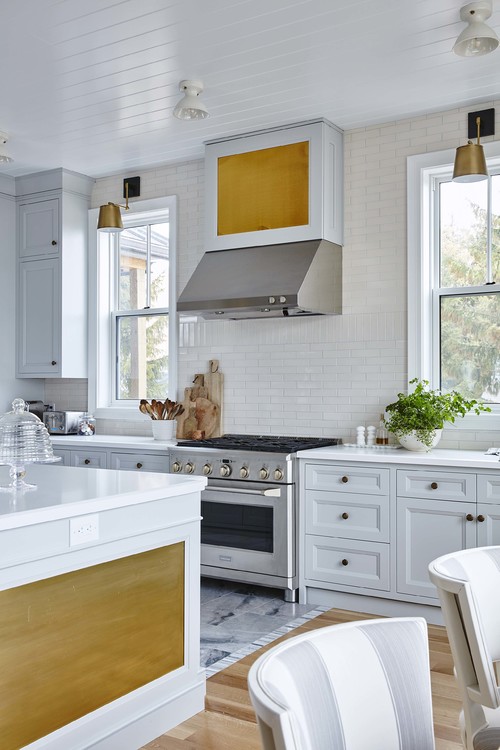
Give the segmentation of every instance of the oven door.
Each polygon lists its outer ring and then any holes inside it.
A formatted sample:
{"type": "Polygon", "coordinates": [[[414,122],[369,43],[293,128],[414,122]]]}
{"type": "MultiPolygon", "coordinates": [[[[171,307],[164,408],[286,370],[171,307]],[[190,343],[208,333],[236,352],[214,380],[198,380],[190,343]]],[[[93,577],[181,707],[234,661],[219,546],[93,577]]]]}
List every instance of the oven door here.
{"type": "Polygon", "coordinates": [[[254,482],[239,482],[232,480],[225,483],[212,481],[202,493],[201,552],[202,565],[230,570],[236,570],[289,578],[295,574],[293,561],[294,527],[293,485],[272,486],[254,482]]]}

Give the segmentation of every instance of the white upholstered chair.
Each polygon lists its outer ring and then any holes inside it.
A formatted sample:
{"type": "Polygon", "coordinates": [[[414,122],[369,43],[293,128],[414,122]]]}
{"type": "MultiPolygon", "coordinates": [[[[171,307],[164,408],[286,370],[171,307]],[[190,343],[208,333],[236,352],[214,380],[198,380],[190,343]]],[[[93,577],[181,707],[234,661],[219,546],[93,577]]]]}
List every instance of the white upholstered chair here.
{"type": "Polygon", "coordinates": [[[395,618],[359,621],[321,628],[287,640],[262,655],[253,665],[248,676],[249,693],[256,712],[264,750],[434,750],[434,743],[427,631],[425,620],[421,618],[395,618]]]}
{"type": "Polygon", "coordinates": [[[497,750],[500,746],[500,695],[495,665],[500,661],[500,547],[484,547],[456,552],[441,557],[430,563],[429,570],[430,578],[438,589],[444,621],[446,625],[455,667],[455,673],[460,687],[463,704],[461,723],[463,743],[467,750],[497,750]]]}

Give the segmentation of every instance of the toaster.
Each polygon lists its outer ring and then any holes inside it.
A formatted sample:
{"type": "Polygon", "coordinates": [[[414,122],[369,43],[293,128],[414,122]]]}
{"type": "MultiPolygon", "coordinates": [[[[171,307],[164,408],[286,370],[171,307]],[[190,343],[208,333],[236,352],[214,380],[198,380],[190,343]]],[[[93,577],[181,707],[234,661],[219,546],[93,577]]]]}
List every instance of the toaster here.
{"type": "Polygon", "coordinates": [[[84,412],[78,411],[45,411],[43,414],[43,421],[47,429],[50,434],[76,434],[78,430],[79,421],[84,412]]]}

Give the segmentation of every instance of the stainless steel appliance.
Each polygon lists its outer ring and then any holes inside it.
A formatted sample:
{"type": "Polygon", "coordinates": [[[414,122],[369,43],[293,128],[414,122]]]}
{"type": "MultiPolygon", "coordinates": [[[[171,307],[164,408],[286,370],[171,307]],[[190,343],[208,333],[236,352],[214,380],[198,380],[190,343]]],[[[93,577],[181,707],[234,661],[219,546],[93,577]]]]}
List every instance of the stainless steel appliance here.
{"type": "Polygon", "coordinates": [[[179,298],[177,308],[180,313],[196,314],[207,319],[237,319],[283,317],[325,314],[340,314],[342,310],[342,248],[328,241],[318,240],[205,252],[179,298]]]}
{"type": "Polygon", "coordinates": [[[202,495],[201,554],[201,573],[205,576],[252,583],[285,589],[285,600],[294,601],[298,580],[296,560],[297,502],[296,451],[341,443],[341,439],[261,436],[249,435],[225,435],[221,437],[197,441],[180,441],[170,452],[170,472],[207,476],[208,484],[202,495]]]}
{"type": "Polygon", "coordinates": [[[79,420],[85,412],[77,411],[60,411],[54,410],[52,411],[45,411],[43,414],[43,420],[47,429],[50,434],[76,434],[78,429],[79,420]]]}

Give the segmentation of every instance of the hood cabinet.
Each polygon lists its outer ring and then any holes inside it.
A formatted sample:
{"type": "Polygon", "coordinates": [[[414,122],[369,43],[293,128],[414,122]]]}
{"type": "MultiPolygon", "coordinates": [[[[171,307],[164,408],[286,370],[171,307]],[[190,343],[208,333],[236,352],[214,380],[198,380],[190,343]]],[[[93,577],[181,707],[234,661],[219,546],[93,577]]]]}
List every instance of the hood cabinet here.
{"type": "Polygon", "coordinates": [[[206,143],[205,151],[206,193],[206,237],[205,250],[219,250],[293,242],[315,239],[325,239],[339,245],[343,245],[343,132],[323,119],[206,143]]]}
{"type": "Polygon", "coordinates": [[[17,315],[17,358],[16,377],[52,377],[81,378],[87,376],[87,226],[91,192],[94,180],[86,176],[58,169],[17,178],[17,315]]]}

